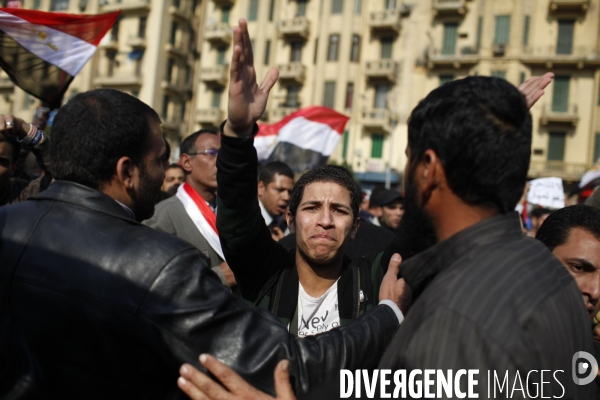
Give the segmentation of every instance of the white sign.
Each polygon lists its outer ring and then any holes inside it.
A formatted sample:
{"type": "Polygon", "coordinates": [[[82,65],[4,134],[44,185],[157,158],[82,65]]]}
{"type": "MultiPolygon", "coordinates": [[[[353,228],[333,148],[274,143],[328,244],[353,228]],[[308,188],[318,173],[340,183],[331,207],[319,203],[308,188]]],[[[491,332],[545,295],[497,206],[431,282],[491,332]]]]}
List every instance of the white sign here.
{"type": "Polygon", "coordinates": [[[562,179],[555,177],[549,178],[541,178],[530,181],[530,188],[527,197],[528,203],[534,204],[550,208],[557,209],[565,207],[565,197],[563,189],[562,179]]]}

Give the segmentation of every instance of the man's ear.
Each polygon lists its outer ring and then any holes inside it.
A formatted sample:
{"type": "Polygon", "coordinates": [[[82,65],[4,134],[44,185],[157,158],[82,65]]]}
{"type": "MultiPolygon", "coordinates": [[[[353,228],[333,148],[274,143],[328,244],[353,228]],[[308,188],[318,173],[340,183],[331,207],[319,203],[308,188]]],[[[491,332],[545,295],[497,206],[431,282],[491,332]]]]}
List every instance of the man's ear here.
{"type": "Polygon", "coordinates": [[[360,224],[360,218],[357,218],[353,225],[352,230],[350,236],[351,239],[354,239],[355,237],[360,224]]]}
{"type": "Polygon", "coordinates": [[[136,175],[136,171],[140,168],[128,157],[122,157],[117,161],[116,170],[116,177],[119,182],[127,189],[134,189],[134,176],[136,175]]]}
{"type": "Polygon", "coordinates": [[[258,181],[257,192],[258,190],[258,196],[261,197],[263,196],[266,189],[266,187],[265,183],[261,180],[262,181],[258,181]]]}
{"type": "Polygon", "coordinates": [[[443,167],[437,154],[433,149],[427,149],[424,153],[422,159],[417,168],[416,184],[420,187],[422,195],[422,200],[425,205],[431,196],[433,191],[440,185],[445,178],[443,167]]]}
{"type": "Polygon", "coordinates": [[[286,214],[286,220],[288,227],[289,230],[291,234],[295,234],[296,233],[294,216],[292,215],[290,211],[287,211],[286,214]]]}
{"type": "Polygon", "coordinates": [[[191,173],[192,169],[192,156],[189,155],[184,153],[180,155],[179,165],[182,167],[187,174],[191,173]]]}

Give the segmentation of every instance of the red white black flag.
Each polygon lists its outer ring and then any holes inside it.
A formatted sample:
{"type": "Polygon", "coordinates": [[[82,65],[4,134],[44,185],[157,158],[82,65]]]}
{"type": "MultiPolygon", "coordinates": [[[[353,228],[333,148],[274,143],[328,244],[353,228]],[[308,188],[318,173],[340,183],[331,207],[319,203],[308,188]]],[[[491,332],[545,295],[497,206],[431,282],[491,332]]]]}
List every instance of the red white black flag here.
{"type": "Polygon", "coordinates": [[[258,160],[262,162],[279,161],[286,163],[296,172],[302,172],[325,164],[335,149],[344,132],[344,128],[349,118],[327,107],[321,106],[310,106],[301,109],[287,116],[277,123],[259,125],[259,131],[254,140],[254,145],[257,151],[258,160]]]}
{"type": "Polygon", "coordinates": [[[0,66],[15,84],[25,91],[47,103],[53,108],[60,107],[62,98],[72,80],[93,55],[101,39],[114,24],[120,12],[101,15],[77,15],[11,8],[0,8],[0,66]]]}

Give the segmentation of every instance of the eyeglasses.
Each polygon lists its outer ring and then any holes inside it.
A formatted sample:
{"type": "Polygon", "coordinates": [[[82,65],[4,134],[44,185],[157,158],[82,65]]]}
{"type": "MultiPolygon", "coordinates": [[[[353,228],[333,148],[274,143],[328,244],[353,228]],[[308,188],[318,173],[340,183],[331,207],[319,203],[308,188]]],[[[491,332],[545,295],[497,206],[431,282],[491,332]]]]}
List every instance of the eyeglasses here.
{"type": "Polygon", "coordinates": [[[201,154],[206,155],[212,157],[214,157],[218,155],[218,150],[216,149],[211,149],[208,149],[192,153],[186,153],[189,155],[196,155],[201,154]]]}

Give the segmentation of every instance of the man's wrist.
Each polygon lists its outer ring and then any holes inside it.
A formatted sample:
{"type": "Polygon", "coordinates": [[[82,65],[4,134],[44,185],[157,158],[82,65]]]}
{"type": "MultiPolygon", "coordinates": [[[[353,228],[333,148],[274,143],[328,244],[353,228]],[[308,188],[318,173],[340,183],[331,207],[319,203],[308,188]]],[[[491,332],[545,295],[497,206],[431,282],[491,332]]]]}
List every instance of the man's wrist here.
{"type": "Polygon", "coordinates": [[[249,138],[255,136],[258,132],[258,126],[255,122],[250,128],[237,129],[239,128],[233,128],[230,123],[229,120],[225,120],[220,126],[220,133],[225,136],[231,137],[244,138],[249,138]]]}
{"type": "Polygon", "coordinates": [[[404,321],[404,316],[402,312],[397,305],[392,301],[388,299],[384,299],[379,302],[379,305],[386,305],[390,307],[394,312],[395,313],[399,323],[400,324],[404,321]]]}

